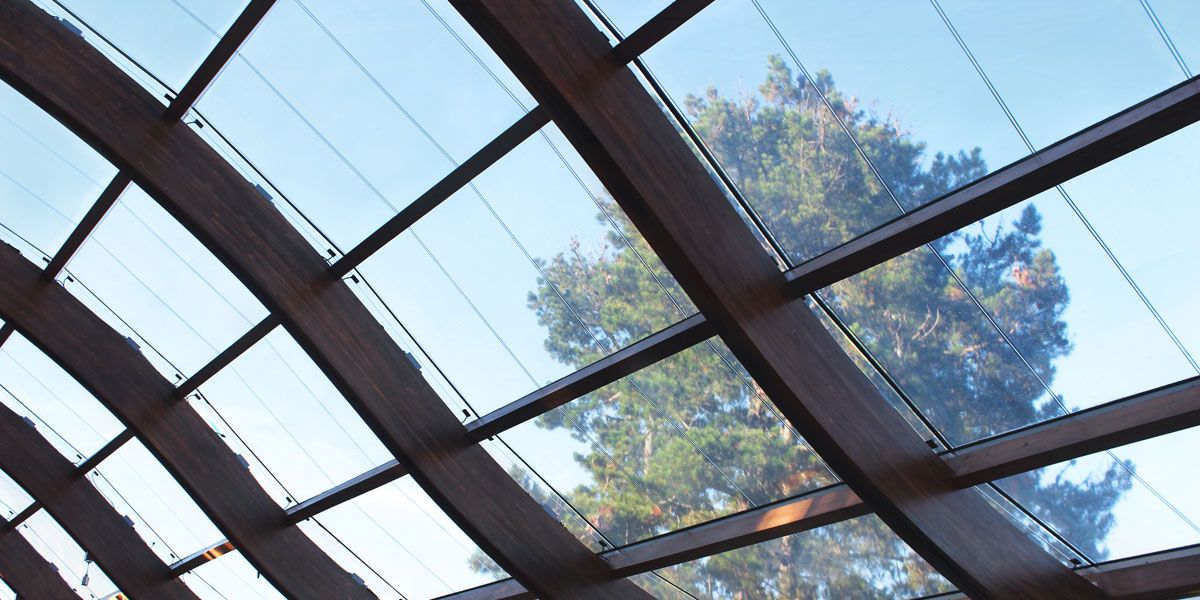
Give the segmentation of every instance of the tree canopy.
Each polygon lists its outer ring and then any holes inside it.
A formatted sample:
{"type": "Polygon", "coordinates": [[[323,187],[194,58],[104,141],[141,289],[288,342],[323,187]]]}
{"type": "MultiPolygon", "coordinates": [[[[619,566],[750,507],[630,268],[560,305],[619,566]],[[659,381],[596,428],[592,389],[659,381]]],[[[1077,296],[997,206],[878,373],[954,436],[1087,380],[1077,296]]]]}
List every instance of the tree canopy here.
{"type": "MultiPolygon", "coordinates": [[[[1055,416],[1060,410],[1045,388],[1055,375],[1054,361],[1072,351],[1063,314],[1070,297],[1053,252],[1041,244],[1041,214],[1028,203],[1013,221],[989,229],[969,228],[821,291],[821,296],[952,445],[1055,416]]],[[[712,340],[573,402],[537,421],[544,428],[567,428],[591,450],[575,457],[591,481],[563,493],[592,524],[619,545],[836,483],[833,475],[778,413],[718,340],[712,340]]],[[[795,264],[856,236],[917,205],[987,173],[982,149],[926,156],[926,147],[896,121],[867,112],[835,86],[829,72],[798,78],[780,57],[770,57],[759,93],[729,97],[712,88],[684,102],[689,119],[795,264]]],[[[542,261],[544,275],[528,304],[548,331],[545,347],[556,359],[579,368],[694,311],[631,224],[609,200],[598,217],[613,226],[603,249],[574,248],[542,261]]],[[[946,584],[872,516],[777,540],[666,570],[662,575],[693,595],[718,598],[776,598],[904,596],[935,592],[946,584]]],[[[1115,466],[1103,476],[1082,482],[1030,473],[1005,480],[1002,487],[1048,521],[1092,558],[1102,557],[1113,506],[1129,485],[1129,473],[1115,466]]]]}

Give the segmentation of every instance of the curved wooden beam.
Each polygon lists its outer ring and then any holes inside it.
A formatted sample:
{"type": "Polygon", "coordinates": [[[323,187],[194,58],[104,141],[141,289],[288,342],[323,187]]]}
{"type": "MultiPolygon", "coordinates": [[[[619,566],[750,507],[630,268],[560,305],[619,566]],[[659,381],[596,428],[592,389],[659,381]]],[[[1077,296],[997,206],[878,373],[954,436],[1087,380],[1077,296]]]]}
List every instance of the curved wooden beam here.
{"type": "MultiPolygon", "coordinates": [[[[640,598],[648,595],[631,582],[616,578],[606,563],[590,551],[545,511],[479,446],[471,442],[466,431],[383,328],[343,282],[330,274],[329,268],[307,241],[225,160],[186,126],[162,121],[160,104],[103,56],[24,0],[4,0],[0,18],[0,75],[125,172],[213,252],[273,312],[397,459],[452,520],[503,568],[540,596],[559,598],[640,598]]],[[[282,521],[282,512],[261,515],[263,522],[282,521]]],[[[234,534],[229,537],[240,550],[250,548],[234,534]]]]}
{"type": "Polygon", "coordinates": [[[78,600],[79,598],[51,564],[17,531],[4,522],[0,536],[0,579],[20,598],[55,600],[78,600]]]}
{"type": "Polygon", "coordinates": [[[1063,566],[1010,524],[976,491],[958,489],[948,468],[877,392],[802,302],[792,302],[782,286],[782,275],[632,72],[613,59],[606,39],[571,0],[512,2],[504,0],[451,0],[458,9],[541,103],[742,363],[808,441],[894,531],[958,587],[979,598],[1103,598],[1099,589],[1063,566]]]}
{"type": "MultiPolygon", "coordinates": [[[[236,542],[250,563],[284,594],[298,598],[368,598],[373,596],[286,519],[284,510],[268,496],[233,453],[208,426],[189,403],[173,401],[174,387],[116,332],[61,286],[44,278],[40,269],[14,252],[0,248],[0,315],[83,385],[143,442],[221,531],[236,542]]],[[[0,30],[10,16],[0,7],[0,30]]],[[[115,571],[108,573],[114,578],[121,576],[115,571]]]]}
{"type": "Polygon", "coordinates": [[[122,591],[135,597],[194,599],[198,597],[180,580],[170,577],[168,568],[108,502],[85,476],[77,475],[75,467],[21,417],[4,405],[0,405],[0,467],[47,511],[122,591]]]}

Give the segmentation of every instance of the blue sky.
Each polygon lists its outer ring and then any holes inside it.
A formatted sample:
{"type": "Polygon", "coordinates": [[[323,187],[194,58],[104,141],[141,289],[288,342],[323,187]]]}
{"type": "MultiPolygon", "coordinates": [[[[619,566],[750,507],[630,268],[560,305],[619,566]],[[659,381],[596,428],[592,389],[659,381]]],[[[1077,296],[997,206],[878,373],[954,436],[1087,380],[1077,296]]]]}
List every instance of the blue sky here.
{"type": "MultiPolygon", "coordinates": [[[[444,3],[282,0],[197,106],[206,117],[342,250],[348,249],[535,104],[471,30],[444,3]],[[375,78],[365,77],[321,25],[375,78]]],[[[603,188],[552,125],[504,159],[363,265],[362,272],[408,331],[403,331],[362,284],[352,286],[406,349],[417,355],[435,388],[457,413],[465,401],[482,414],[569,372],[541,346],[546,335],[525,303],[539,276],[529,257],[549,257],[572,248],[601,253],[607,226],[594,218],[603,188]]],[[[1138,1],[992,3],[945,0],[942,6],[1034,145],[1039,148],[1182,80],[1184,75],[1138,1]]],[[[980,147],[993,170],[1027,154],[1026,148],[932,6],[927,1],[840,3],[763,0],[761,6],[807,69],[830,69],[840,88],[880,115],[891,115],[933,152],[980,147]]],[[[191,374],[265,315],[265,310],[220,264],[140,190],[130,189],[69,267],[78,280],[64,284],[120,330],[137,333],[166,375],[191,374]]],[[[273,497],[302,499],[387,460],[387,454],[311,361],[283,331],[276,331],[202,389],[207,401],[194,403],[237,452],[251,458],[251,470],[273,497]]],[[[1200,322],[1191,309],[1200,290],[1195,225],[1200,217],[1193,127],[1067,183],[1065,189],[1190,352],[1200,352],[1200,322]]],[[[1196,374],[1063,199],[1053,190],[1032,200],[1045,217],[1044,241],[1057,255],[1073,298],[1065,316],[1076,349],[1058,362],[1052,387],[1072,409],[1089,406],[1196,374]]],[[[0,89],[0,220],[46,252],[54,252],[116,170],[11,89],[0,89]]],[[[466,566],[473,546],[411,481],[404,480],[323,515],[323,522],[409,597],[428,597],[487,581],[466,566]]],[[[726,94],[755,93],[770,53],[788,54],[749,0],[719,0],[645,56],[648,65],[676,100],[712,85],[726,94]]],[[[175,89],[192,71],[242,7],[233,1],[141,0],[120,3],[74,0],[64,3],[175,89]]],[[[1187,475],[1200,438],[1184,432],[1114,451],[1134,462],[1143,480],[1116,508],[1117,525],[1107,541],[1111,556],[1123,556],[1200,541],[1200,535],[1155,495],[1167,499],[1193,522],[1200,522],[1200,484],[1187,475]]],[[[67,456],[94,451],[120,430],[116,421],[26,342],[16,337],[0,353],[0,381],[14,393],[1,401],[26,400],[67,456]]],[[[176,486],[159,486],[159,472],[138,447],[127,446],[101,469],[144,519],[143,536],[184,556],[220,536],[176,486]]],[[[524,425],[505,439],[554,486],[565,491],[586,480],[571,454],[587,449],[564,433],[524,425]]],[[[1200,65],[1200,4],[1157,0],[1151,4],[1185,60],[1200,65]]],[[[214,587],[266,589],[244,562],[227,556],[199,571],[214,587]]],[[[627,33],[665,3],[609,0],[600,4],[627,33]]],[[[389,587],[311,526],[313,538],[382,594],[389,587]]],[[[1066,468],[1068,476],[1084,478],[1112,460],[1101,454],[1066,468]]],[[[8,482],[3,500],[18,511],[23,505],[8,482]]],[[[327,245],[285,207],[322,253],[327,245]]],[[[488,445],[505,467],[512,459],[504,448],[488,445]]],[[[1010,221],[1020,205],[988,221],[1010,221]]],[[[210,128],[197,130],[221,149],[210,128]]]]}

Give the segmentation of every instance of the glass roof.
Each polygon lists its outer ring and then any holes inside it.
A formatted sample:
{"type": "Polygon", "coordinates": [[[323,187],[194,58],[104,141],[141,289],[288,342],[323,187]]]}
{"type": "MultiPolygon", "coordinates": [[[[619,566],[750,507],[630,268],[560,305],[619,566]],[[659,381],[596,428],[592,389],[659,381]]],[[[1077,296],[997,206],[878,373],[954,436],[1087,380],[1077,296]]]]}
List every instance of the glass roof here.
{"type": "MultiPolygon", "coordinates": [[[[707,164],[783,268],[790,268],[1192,76],[1188,64],[1200,64],[1200,7],[1184,2],[1111,3],[1087,12],[1070,3],[998,5],[951,0],[816,2],[717,0],[644,55],[646,82],[714,160],[707,164]]],[[[1194,161],[1198,124],[931,243],[822,290],[805,300],[885,397],[940,451],[1200,374],[1200,321],[1194,314],[1200,254],[1194,161]]],[[[346,280],[446,403],[466,424],[696,313],[696,308],[562,132],[551,123],[520,144],[357,267],[346,280]]],[[[331,264],[537,105],[508,69],[445,0],[381,1],[280,0],[184,120],[265,195],[331,264]]],[[[482,445],[554,518],[598,553],[839,483],[717,336],[483,441],[482,445]]],[[[227,268],[140,188],[130,185],[57,280],[130,342],[172,382],[184,382],[269,314],[227,268]]],[[[393,459],[303,348],[281,327],[243,352],[187,399],[285,509],[393,459]]],[[[1178,474],[1178,458],[1200,451],[1196,432],[1184,431],[982,486],[996,507],[1067,563],[1087,564],[1200,542],[1196,482],[1178,474]]],[[[877,518],[870,515],[640,575],[635,582],[661,598],[920,597],[952,587],[877,518]]],[[[430,598],[509,577],[407,476],[302,521],[301,530],[379,596],[430,598]]],[[[0,237],[40,267],[57,249],[115,174],[115,168],[13,89],[0,85],[0,237]]],[[[244,7],[243,0],[40,1],[160,98],[180,88],[244,7]]],[[[119,422],[68,374],[17,332],[0,347],[0,400],[30,421],[76,464],[123,431],[119,422]]],[[[105,460],[87,476],[167,564],[207,547],[223,535],[136,439],[105,460]]],[[[39,511],[19,527],[82,596],[104,598],[114,587],[46,513],[39,511]]],[[[235,550],[190,571],[184,581],[203,598],[280,597],[235,550]]],[[[579,0],[628,35],[669,1],[579,0]]],[[[15,516],[32,500],[0,472],[0,510],[15,516]]]]}

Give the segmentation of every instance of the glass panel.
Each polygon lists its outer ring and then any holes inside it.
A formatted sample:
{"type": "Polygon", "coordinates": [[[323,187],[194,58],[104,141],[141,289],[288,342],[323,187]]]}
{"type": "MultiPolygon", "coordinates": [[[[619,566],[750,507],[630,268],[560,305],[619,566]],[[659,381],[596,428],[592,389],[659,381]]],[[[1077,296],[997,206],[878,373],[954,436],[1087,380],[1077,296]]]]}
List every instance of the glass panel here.
{"type": "MultiPolygon", "coordinates": [[[[525,469],[514,473],[523,482],[531,472],[551,483],[612,544],[618,546],[802,493],[838,480],[784,420],[719,342],[703,343],[498,436],[501,443],[521,458],[525,469]]],[[[568,528],[579,524],[565,518],[568,528]]]]}
{"type": "MultiPolygon", "coordinates": [[[[395,314],[479,414],[483,414],[691,314],[693,308],[641,238],[576,155],[538,135],[521,146],[370,259],[360,268],[395,314]]],[[[561,134],[549,127],[547,139],[558,141],[561,134]]]]}
{"type": "Polygon", "coordinates": [[[54,565],[67,584],[83,598],[107,598],[116,591],[116,587],[102,570],[95,564],[88,561],[85,553],[51,516],[43,510],[39,510],[17,529],[45,559],[54,565]]]}
{"type": "Polygon", "coordinates": [[[63,369],[19,334],[13,334],[0,350],[0,401],[18,414],[31,420],[50,443],[72,462],[77,462],[92,454],[124,429],[109,411],[63,369]]]}
{"type": "Polygon", "coordinates": [[[82,141],[51,117],[8,85],[0,83],[0,137],[4,142],[0,147],[0,240],[14,245],[39,266],[59,248],[117,171],[82,141]]]}
{"type": "MultiPolygon", "coordinates": [[[[614,26],[626,37],[647,21],[671,4],[671,0],[598,0],[593,3],[614,26]]],[[[580,0],[579,4],[587,11],[588,2],[580,0]]]]}
{"type": "Polygon", "coordinates": [[[190,588],[201,598],[206,600],[256,598],[266,600],[283,599],[282,595],[271,586],[245,559],[239,552],[235,551],[221,556],[219,559],[207,562],[183,576],[190,588]]]}
{"type": "Polygon", "coordinates": [[[88,474],[90,480],[119,513],[134,521],[134,529],[165,563],[170,564],[200,548],[204,547],[221,537],[219,531],[176,481],[144,446],[136,439],[127,443],[88,474]]]}
{"type": "Polygon", "coordinates": [[[1200,247],[1187,226],[1200,216],[1191,199],[1194,186],[1190,157],[1200,138],[1200,127],[1193,126],[1066,183],[1065,194],[1053,189],[934,243],[937,253],[923,247],[824,290],[823,295],[946,438],[956,445],[1200,374],[1193,352],[1200,341],[1200,322],[1190,308],[1200,289],[1192,279],[1178,275],[1200,269],[1200,247]]]}
{"type": "Polygon", "coordinates": [[[1179,81],[1183,76],[1144,12],[1134,3],[1109,3],[1081,17],[1073,5],[950,3],[945,13],[929,2],[790,2],[783,0],[726,0],[713,4],[647,54],[647,62],[794,263],[808,259],[899,214],[1145,98],[1179,81]],[[991,78],[991,88],[975,69],[978,64],[991,78]],[[1030,140],[1025,140],[1012,123],[1020,124],[1030,140]],[[967,55],[958,43],[961,39],[974,54],[967,55]]]}
{"type": "MultiPolygon", "coordinates": [[[[246,5],[244,0],[145,0],[115,3],[103,0],[61,0],[68,10],[97,30],[114,46],[119,48],[174,89],[179,90],[246,5]]],[[[89,31],[82,36],[104,51],[109,51],[109,45],[89,31]]]]}
{"type": "Polygon", "coordinates": [[[143,352],[169,362],[168,378],[195,372],[268,314],[243,285],[199,242],[140,189],[134,185],[122,197],[69,264],[69,273],[76,279],[65,286],[119,331],[134,332],[143,352]]]}
{"type": "Polygon", "coordinates": [[[204,399],[191,401],[216,412],[219,422],[213,423],[214,429],[229,441],[234,437],[251,452],[242,456],[252,465],[251,471],[268,490],[282,490],[284,495],[275,497],[282,504],[303,500],[389,460],[391,456],[309,357],[283,329],[277,329],[200,387],[204,399]]]}
{"type": "Polygon", "coordinates": [[[343,3],[279,3],[199,103],[199,109],[341,248],[349,248],[414,199],[520,117],[533,102],[453,9],[441,2],[389,2],[343,3]]]}
{"type": "Polygon", "coordinates": [[[1200,430],[1189,429],[1001,480],[999,486],[1036,515],[1044,520],[1088,559],[1095,561],[1118,559],[1200,542],[1200,497],[1196,481],[1182,457],[1193,457],[1200,451],[1200,430]]]}
{"type": "Polygon", "coordinates": [[[381,597],[396,595],[412,599],[436,597],[506,577],[506,573],[481,552],[410,478],[404,478],[325,512],[311,522],[301,522],[301,528],[347,570],[360,576],[368,587],[381,597]]]}
{"type": "Polygon", "coordinates": [[[1158,20],[1164,40],[1168,47],[1174,49],[1174,54],[1178,59],[1184,71],[1191,75],[1195,67],[1200,64],[1200,35],[1197,35],[1196,24],[1200,22],[1200,6],[1188,0],[1154,0],[1144,3],[1149,9],[1150,17],[1158,20]]]}
{"type": "Polygon", "coordinates": [[[653,593],[673,597],[675,593],[670,588],[676,586],[699,598],[753,598],[776,599],[805,598],[906,598],[948,591],[952,587],[876,517],[868,516],[735,550],[657,571],[666,582],[660,580],[644,587],[653,593]]]}
{"type": "Polygon", "coordinates": [[[0,507],[4,512],[4,517],[10,519],[31,504],[33,500],[25,491],[21,486],[14,481],[4,472],[0,470],[0,507]]]}

